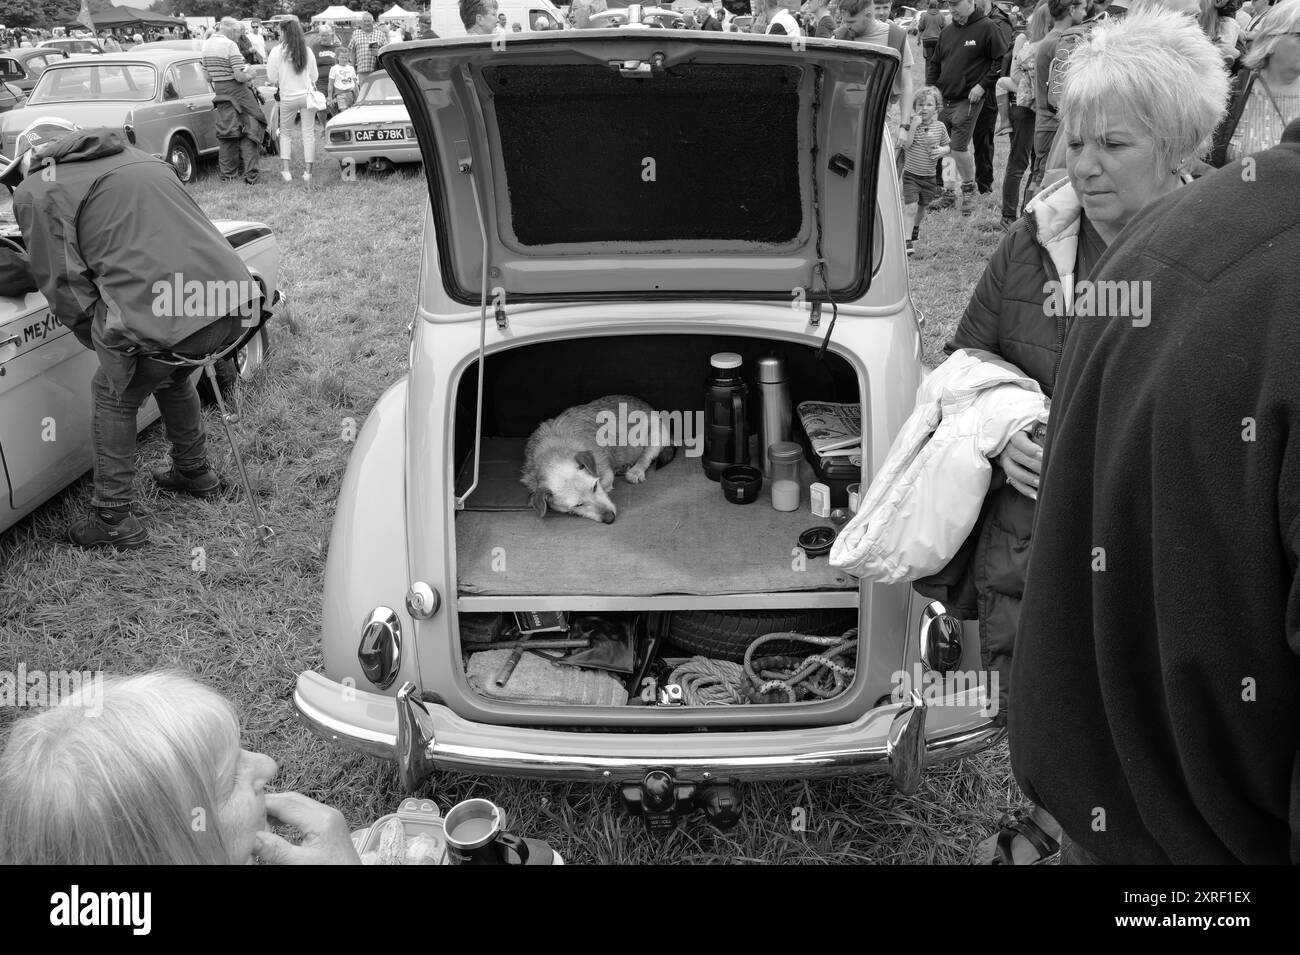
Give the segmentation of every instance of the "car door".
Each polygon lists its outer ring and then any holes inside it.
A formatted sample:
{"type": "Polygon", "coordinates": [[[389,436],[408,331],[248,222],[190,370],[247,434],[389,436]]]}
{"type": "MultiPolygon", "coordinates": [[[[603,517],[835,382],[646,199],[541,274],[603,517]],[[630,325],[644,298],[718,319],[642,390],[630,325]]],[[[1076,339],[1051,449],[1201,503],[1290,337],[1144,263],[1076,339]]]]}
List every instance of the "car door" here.
{"type": "Polygon", "coordinates": [[[152,101],[141,103],[132,110],[132,119],[139,148],[152,154],[164,156],[167,150],[170,131],[178,126],[186,125],[189,111],[180,93],[174,65],[163,71],[161,86],[152,101]]]}
{"type": "Polygon", "coordinates": [[[17,85],[26,80],[28,75],[19,61],[11,57],[0,57],[0,81],[17,85]]]}
{"type": "Polygon", "coordinates": [[[216,149],[218,145],[215,128],[214,91],[201,60],[196,59],[175,63],[169,71],[181,100],[188,115],[187,124],[201,153],[216,149]]]}

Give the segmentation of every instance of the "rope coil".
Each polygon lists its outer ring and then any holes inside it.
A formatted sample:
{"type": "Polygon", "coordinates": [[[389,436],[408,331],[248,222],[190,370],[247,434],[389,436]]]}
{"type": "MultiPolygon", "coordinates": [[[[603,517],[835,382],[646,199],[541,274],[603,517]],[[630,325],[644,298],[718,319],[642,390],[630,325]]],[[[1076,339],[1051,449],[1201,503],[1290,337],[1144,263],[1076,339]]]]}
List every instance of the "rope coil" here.
{"type": "Polygon", "coordinates": [[[857,628],[837,637],[821,637],[789,632],[775,632],[759,637],[747,647],[743,664],[697,656],[679,665],[673,670],[668,682],[680,685],[683,691],[683,703],[688,706],[737,705],[834,698],[847,689],[856,673],[856,669],[837,659],[843,657],[851,661],[856,659],[857,628]],[[755,650],[771,641],[804,642],[824,649],[804,657],[789,654],[755,657],[755,650]],[[771,699],[779,692],[785,699],[771,699]]]}

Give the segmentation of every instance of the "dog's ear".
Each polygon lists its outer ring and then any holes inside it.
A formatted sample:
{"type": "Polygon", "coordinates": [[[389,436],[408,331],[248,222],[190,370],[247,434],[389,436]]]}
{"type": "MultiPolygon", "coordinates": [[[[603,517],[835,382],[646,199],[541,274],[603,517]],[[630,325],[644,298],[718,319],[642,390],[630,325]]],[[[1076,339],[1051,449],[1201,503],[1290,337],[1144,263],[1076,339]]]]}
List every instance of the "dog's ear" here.
{"type": "Polygon", "coordinates": [[[542,488],[538,488],[531,493],[530,498],[530,503],[536,510],[539,517],[544,517],[547,511],[547,492],[542,488]]]}
{"type": "Polygon", "coordinates": [[[577,453],[575,457],[578,464],[594,476],[597,474],[597,467],[593,452],[589,450],[584,450],[577,453]]]}

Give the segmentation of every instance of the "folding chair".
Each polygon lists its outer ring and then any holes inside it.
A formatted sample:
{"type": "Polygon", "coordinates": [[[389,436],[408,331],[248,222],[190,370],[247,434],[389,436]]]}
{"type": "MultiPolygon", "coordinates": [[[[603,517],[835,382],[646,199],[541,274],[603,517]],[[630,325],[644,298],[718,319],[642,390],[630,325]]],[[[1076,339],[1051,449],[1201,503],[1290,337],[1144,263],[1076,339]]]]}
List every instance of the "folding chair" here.
{"type": "MultiPolygon", "coordinates": [[[[191,358],[167,352],[145,353],[141,356],[175,367],[201,368],[212,388],[225,433],[237,466],[242,486],[253,516],[253,532],[256,539],[265,540],[274,534],[274,530],[265,522],[253,492],[239,447],[230,425],[238,421],[240,414],[230,412],[227,408],[214,366],[219,362],[233,355],[246,346],[260,333],[267,322],[284,301],[284,296],[277,290],[270,306],[260,306],[257,322],[244,326],[240,335],[230,344],[199,358],[191,358]]],[[[236,388],[240,379],[236,376],[236,388]]]]}

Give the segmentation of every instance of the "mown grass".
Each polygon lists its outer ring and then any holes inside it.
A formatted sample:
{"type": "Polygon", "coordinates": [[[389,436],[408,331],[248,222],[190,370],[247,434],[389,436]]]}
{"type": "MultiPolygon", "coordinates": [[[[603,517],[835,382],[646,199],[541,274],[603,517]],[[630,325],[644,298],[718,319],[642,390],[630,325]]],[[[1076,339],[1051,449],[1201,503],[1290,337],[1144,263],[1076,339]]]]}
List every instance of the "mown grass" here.
{"type": "MultiPolygon", "coordinates": [[[[280,761],[275,788],[299,790],[340,809],[355,829],[395,809],[402,796],[392,766],[335,748],[311,736],[293,717],[291,697],[297,673],[322,667],[317,638],[321,609],[321,581],[336,496],[352,445],[340,438],[345,418],[361,425],[380,393],[405,371],[406,325],[412,314],[426,190],[417,172],[344,182],[334,161],[318,162],[313,188],[279,181],[278,162],[266,164],[264,182],[254,187],[221,186],[212,175],[195,184],[192,194],[213,218],[255,219],[270,224],[283,248],[282,285],[290,294],[296,332],[277,322],[265,368],[243,391],[247,414],[237,431],[267,518],[278,532],[268,544],[251,542],[246,507],[238,494],[208,502],[158,496],[143,472],[137,483],[153,545],[137,553],[109,556],[69,549],[61,533],[89,502],[89,481],[79,482],[0,539],[0,668],[100,670],[119,674],[172,666],[197,674],[234,701],[242,713],[245,745],[280,761]],[[194,570],[199,547],[207,569],[194,570]]],[[[550,841],[571,862],[963,863],[1003,810],[1021,804],[1003,746],[927,774],[918,794],[901,797],[884,777],[749,786],[745,821],[726,834],[694,822],[662,841],[646,836],[639,822],[621,815],[610,789],[442,773],[433,796],[443,811],[472,795],[489,797],[506,808],[511,828],[550,841]]],[[[911,269],[915,299],[929,317],[924,337],[927,363],[934,364],[998,238],[996,206],[990,201],[970,220],[950,211],[928,218],[911,269]]],[[[217,467],[232,481],[237,474],[218,421],[209,418],[209,451],[217,467]]],[[[156,426],[141,437],[140,468],[165,464],[167,448],[156,426]]],[[[13,709],[0,709],[0,729],[16,718],[13,709]]]]}

